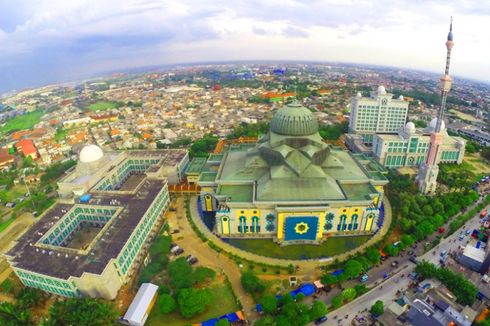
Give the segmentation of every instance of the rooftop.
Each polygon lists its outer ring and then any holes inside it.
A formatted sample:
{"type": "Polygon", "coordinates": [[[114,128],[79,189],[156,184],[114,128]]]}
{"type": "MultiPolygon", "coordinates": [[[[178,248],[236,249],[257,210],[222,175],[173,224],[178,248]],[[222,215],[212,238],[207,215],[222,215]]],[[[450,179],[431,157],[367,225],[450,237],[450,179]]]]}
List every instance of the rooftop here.
{"type": "Polygon", "coordinates": [[[46,250],[40,248],[35,245],[47,231],[67,212],[75,205],[69,204],[56,204],[23,235],[6,255],[10,257],[12,262],[16,267],[26,269],[38,273],[68,280],[70,276],[79,277],[85,272],[100,274],[106,266],[110,260],[117,257],[132,232],[163,186],[163,181],[146,179],[136,195],[108,194],[93,194],[90,205],[94,207],[101,206],[114,206],[115,199],[123,209],[114,220],[109,228],[101,236],[100,241],[96,242],[87,255],[77,255],[65,253],[62,247],[46,250]]]}

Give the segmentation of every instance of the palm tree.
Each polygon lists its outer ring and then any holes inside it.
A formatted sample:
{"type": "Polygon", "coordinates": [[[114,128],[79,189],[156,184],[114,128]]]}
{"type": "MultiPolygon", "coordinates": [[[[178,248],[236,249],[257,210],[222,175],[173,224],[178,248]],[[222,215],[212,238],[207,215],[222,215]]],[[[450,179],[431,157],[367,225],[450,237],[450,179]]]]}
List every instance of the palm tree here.
{"type": "Polygon", "coordinates": [[[34,324],[31,319],[31,315],[29,311],[24,309],[18,305],[15,305],[9,302],[2,302],[0,305],[0,324],[7,326],[30,326],[34,324]]]}

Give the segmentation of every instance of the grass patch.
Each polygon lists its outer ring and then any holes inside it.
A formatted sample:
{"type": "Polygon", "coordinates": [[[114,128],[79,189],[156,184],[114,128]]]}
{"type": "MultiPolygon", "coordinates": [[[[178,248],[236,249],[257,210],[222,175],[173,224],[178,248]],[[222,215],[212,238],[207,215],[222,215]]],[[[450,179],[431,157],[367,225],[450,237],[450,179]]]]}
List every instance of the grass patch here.
{"type": "Polygon", "coordinates": [[[194,324],[198,324],[209,319],[219,317],[225,314],[239,310],[239,307],[235,300],[232,290],[227,282],[223,282],[208,288],[211,294],[211,303],[205,312],[190,319],[185,319],[180,315],[178,311],[168,315],[162,314],[157,305],[155,305],[150,314],[146,323],[146,325],[153,326],[159,325],[174,326],[178,326],[194,324]]]}
{"type": "Polygon", "coordinates": [[[364,243],[373,236],[369,235],[363,235],[360,236],[331,237],[320,245],[291,245],[282,247],[275,243],[269,239],[230,239],[229,243],[232,245],[244,250],[260,255],[274,258],[295,259],[308,259],[328,257],[340,254],[354,249],[364,243]]]}
{"type": "Polygon", "coordinates": [[[2,222],[0,222],[0,233],[4,231],[4,230],[16,219],[11,217],[7,220],[2,222]]]}
{"type": "Polygon", "coordinates": [[[117,108],[121,106],[119,103],[106,101],[99,101],[97,102],[92,104],[88,106],[88,109],[91,111],[105,111],[105,110],[117,108]]]}
{"type": "Polygon", "coordinates": [[[55,138],[55,141],[59,143],[60,142],[63,140],[64,140],[68,133],[68,131],[62,128],[58,128],[56,131],[54,138],[55,138]]]}
{"type": "Polygon", "coordinates": [[[1,129],[1,131],[6,132],[14,131],[19,130],[24,130],[33,128],[40,120],[44,113],[42,110],[38,110],[22,115],[20,115],[8,120],[5,125],[1,129]]]}

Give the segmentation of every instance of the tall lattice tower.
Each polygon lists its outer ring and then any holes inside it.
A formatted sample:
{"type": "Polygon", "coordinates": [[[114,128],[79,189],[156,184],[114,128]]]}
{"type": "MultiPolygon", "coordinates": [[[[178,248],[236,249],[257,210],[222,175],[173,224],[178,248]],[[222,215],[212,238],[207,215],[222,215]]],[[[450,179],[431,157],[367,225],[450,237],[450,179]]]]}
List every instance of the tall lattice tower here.
{"type": "Polygon", "coordinates": [[[443,118],[447,99],[452,83],[452,79],[449,75],[450,59],[453,45],[452,22],[452,18],[451,16],[450,29],[447,38],[446,46],[447,52],[445,71],[444,75],[440,78],[441,94],[441,104],[437,116],[435,125],[431,132],[430,141],[430,148],[425,162],[420,168],[419,173],[416,179],[419,190],[423,193],[427,194],[434,193],[436,189],[439,170],[438,164],[440,160],[440,148],[445,134],[441,132],[444,127],[443,118]]]}

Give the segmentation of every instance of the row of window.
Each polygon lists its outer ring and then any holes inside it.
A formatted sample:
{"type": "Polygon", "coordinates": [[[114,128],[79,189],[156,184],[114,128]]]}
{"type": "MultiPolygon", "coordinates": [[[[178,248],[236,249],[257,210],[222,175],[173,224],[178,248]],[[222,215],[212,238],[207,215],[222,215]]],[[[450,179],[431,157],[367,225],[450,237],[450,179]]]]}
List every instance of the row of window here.
{"type": "Polygon", "coordinates": [[[64,296],[69,297],[76,297],[79,295],[78,294],[72,291],[68,291],[63,289],[61,289],[43,284],[23,279],[22,282],[27,286],[38,288],[44,291],[53,293],[55,294],[64,296]]]}
{"type": "Polygon", "coordinates": [[[447,151],[443,151],[441,155],[441,160],[453,160],[457,161],[459,156],[459,152],[457,151],[453,151],[449,152],[447,151]]]}
{"type": "Polygon", "coordinates": [[[17,271],[18,274],[22,280],[27,281],[32,281],[50,286],[55,286],[61,288],[70,289],[70,287],[68,283],[56,280],[46,277],[42,277],[32,273],[28,273],[21,271],[17,271]]]}

